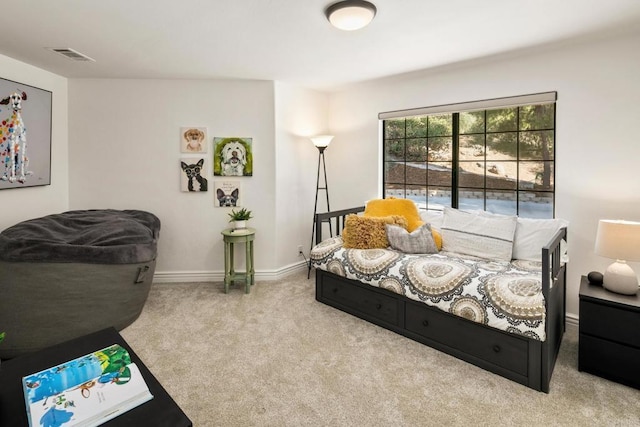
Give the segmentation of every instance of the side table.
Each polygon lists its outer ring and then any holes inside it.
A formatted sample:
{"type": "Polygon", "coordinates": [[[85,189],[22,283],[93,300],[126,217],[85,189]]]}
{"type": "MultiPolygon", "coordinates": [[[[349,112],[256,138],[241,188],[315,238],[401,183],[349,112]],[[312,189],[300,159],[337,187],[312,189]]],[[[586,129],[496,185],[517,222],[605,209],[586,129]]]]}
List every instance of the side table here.
{"type": "Polygon", "coordinates": [[[255,238],[255,229],[251,228],[235,229],[230,228],[222,231],[223,238],[225,245],[225,275],[224,279],[225,293],[228,293],[230,283],[234,285],[236,280],[244,279],[245,283],[245,293],[250,293],[250,286],[254,284],[254,273],[253,242],[255,238]],[[236,273],[234,266],[234,243],[245,243],[246,249],[246,269],[245,273],[236,273]]]}
{"type": "Polygon", "coordinates": [[[617,382],[640,389],[640,295],[622,295],[608,291],[601,286],[590,285],[586,277],[582,275],[579,294],[579,344],[578,371],[584,371],[617,382]]]}

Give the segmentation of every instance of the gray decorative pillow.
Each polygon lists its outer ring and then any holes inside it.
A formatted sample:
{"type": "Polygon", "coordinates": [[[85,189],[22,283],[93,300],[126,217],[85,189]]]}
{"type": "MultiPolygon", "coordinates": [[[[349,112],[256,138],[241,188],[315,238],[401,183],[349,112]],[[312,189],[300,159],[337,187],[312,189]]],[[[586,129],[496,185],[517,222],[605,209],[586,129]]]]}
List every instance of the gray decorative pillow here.
{"type": "Polygon", "coordinates": [[[424,224],[417,229],[410,233],[405,229],[397,225],[385,224],[387,237],[392,248],[405,253],[414,253],[427,254],[438,253],[429,224],[424,224]]]}

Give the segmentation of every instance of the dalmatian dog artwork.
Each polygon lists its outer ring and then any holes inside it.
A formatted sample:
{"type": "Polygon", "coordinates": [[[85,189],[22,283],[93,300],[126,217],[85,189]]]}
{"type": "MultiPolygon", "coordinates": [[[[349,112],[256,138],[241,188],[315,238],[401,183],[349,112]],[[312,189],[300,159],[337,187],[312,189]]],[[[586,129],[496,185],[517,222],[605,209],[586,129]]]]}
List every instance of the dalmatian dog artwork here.
{"type": "Polygon", "coordinates": [[[231,140],[233,141],[228,142],[222,147],[221,154],[221,175],[226,176],[244,176],[244,171],[247,161],[246,149],[240,142],[231,140]]]}
{"type": "Polygon", "coordinates": [[[28,171],[29,160],[26,153],[27,147],[27,137],[26,128],[22,119],[21,111],[22,109],[22,102],[27,100],[27,94],[24,92],[15,92],[0,101],[0,105],[8,105],[12,111],[11,117],[0,121],[0,156],[1,164],[5,164],[0,177],[4,181],[24,183],[28,175],[32,175],[32,172],[28,171]]]}

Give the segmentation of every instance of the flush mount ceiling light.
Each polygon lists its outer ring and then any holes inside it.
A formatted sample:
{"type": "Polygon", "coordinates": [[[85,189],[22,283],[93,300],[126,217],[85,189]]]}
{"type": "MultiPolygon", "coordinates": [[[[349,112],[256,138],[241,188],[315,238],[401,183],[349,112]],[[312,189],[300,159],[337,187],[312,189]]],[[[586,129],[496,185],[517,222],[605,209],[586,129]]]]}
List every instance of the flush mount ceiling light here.
{"type": "Polygon", "coordinates": [[[343,0],[328,6],[325,10],[325,14],[330,23],[336,28],[347,31],[357,30],[366,26],[372,21],[376,14],[377,10],[374,4],[364,0],[343,0]]]}

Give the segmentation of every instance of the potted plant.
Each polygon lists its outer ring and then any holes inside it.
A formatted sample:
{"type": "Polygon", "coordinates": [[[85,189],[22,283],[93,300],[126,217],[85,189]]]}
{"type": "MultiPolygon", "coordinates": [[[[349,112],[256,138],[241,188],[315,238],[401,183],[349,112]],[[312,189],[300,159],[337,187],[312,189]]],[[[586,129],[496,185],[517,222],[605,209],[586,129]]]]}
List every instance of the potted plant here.
{"type": "Polygon", "coordinates": [[[241,209],[237,211],[234,209],[228,214],[230,218],[229,222],[234,222],[234,229],[241,229],[246,228],[246,221],[252,218],[252,212],[245,208],[241,208],[241,209]]]}

